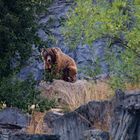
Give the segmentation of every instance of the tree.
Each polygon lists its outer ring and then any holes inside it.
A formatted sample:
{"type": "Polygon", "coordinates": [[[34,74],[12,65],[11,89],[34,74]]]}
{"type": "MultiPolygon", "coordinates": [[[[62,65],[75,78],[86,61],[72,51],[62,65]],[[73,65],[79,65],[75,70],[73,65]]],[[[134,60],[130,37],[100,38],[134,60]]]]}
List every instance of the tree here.
{"type": "Polygon", "coordinates": [[[38,36],[37,35],[38,25],[37,23],[39,15],[43,12],[45,7],[50,4],[52,0],[23,0],[25,1],[17,0],[0,0],[0,78],[7,76],[8,76],[14,72],[14,73],[21,68],[29,57],[31,53],[31,49],[33,44],[37,46],[37,47],[42,43],[38,36]]]}
{"type": "Polygon", "coordinates": [[[45,42],[40,41],[42,40],[38,37],[37,32],[39,27],[38,22],[39,16],[43,14],[44,11],[52,1],[53,0],[23,0],[25,1],[19,0],[0,0],[0,107],[4,102],[8,107],[10,106],[17,107],[22,109],[26,111],[28,111],[29,107],[34,104],[38,106],[39,110],[44,111],[42,110],[48,109],[56,104],[55,103],[54,101],[50,101],[41,97],[40,93],[36,87],[37,84],[35,80],[31,77],[29,77],[24,81],[15,78],[16,73],[23,67],[30,56],[32,50],[32,46],[33,44],[37,47],[38,47],[45,42]]]}
{"type": "MultiPolygon", "coordinates": [[[[62,32],[64,35],[66,42],[68,42],[69,46],[74,47],[81,43],[83,44],[87,44],[91,45],[94,40],[101,38],[108,38],[108,46],[106,50],[106,61],[111,60],[109,64],[112,75],[112,81],[115,81],[116,86],[120,86],[124,83],[140,83],[140,47],[140,14],[139,16],[140,10],[140,5],[138,1],[120,0],[115,0],[111,2],[105,0],[99,1],[101,0],[96,0],[96,2],[91,0],[81,1],[83,0],[76,0],[76,4],[75,8],[70,10],[63,28],[62,32]],[[111,51],[112,47],[115,42],[119,42],[123,46],[124,50],[119,53],[119,60],[111,51]]],[[[98,67],[98,61],[97,64],[98,67]]]]}

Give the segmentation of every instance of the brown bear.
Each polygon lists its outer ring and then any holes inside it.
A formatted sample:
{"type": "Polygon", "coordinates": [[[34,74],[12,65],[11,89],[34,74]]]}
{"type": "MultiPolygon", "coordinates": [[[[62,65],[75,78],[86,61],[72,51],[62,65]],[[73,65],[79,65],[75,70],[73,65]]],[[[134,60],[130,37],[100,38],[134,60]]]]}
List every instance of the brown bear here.
{"type": "Polygon", "coordinates": [[[54,71],[54,75],[59,76],[57,75],[61,75],[60,78],[60,79],[64,79],[62,80],[70,82],[75,82],[77,78],[76,76],[77,74],[77,67],[75,61],[70,57],[62,52],[60,48],[54,47],[52,48],[46,48],[48,49],[43,48],[41,54],[44,61],[44,69],[45,69],[51,72],[53,70],[53,66],[55,66],[54,71]]]}

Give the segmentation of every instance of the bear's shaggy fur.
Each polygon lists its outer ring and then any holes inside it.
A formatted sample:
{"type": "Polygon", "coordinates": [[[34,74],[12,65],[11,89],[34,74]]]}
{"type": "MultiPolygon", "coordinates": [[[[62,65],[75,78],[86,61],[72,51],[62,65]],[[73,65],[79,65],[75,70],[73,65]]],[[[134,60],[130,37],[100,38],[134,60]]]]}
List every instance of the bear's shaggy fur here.
{"type": "Polygon", "coordinates": [[[51,72],[53,68],[54,65],[55,67],[54,73],[56,76],[61,75],[60,78],[60,79],[64,79],[62,80],[70,82],[75,82],[77,78],[76,76],[77,72],[77,67],[75,61],[70,57],[62,52],[60,48],[54,47],[52,48],[46,48],[48,49],[43,48],[41,54],[44,61],[44,68],[47,70],[51,72]]]}

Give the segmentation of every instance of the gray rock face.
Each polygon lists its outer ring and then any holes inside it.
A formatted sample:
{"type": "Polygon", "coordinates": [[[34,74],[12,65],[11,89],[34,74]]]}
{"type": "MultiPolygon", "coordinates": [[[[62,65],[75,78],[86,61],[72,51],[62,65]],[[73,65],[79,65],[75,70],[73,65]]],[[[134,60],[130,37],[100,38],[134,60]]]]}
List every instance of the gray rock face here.
{"type": "Polygon", "coordinates": [[[53,121],[57,119],[63,115],[64,114],[57,111],[49,111],[49,113],[48,111],[44,117],[44,125],[45,123],[44,127],[45,125],[44,130],[44,132],[45,130],[48,134],[49,132],[48,133],[49,129],[51,134],[53,126],[53,121]]]}
{"type": "Polygon", "coordinates": [[[48,14],[42,17],[41,18],[39,23],[40,23],[43,27],[41,31],[40,29],[38,33],[40,37],[44,40],[49,42],[49,38],[47,34],[45,33],[46,31],[46,27],[48,28],[51,33],[51,35],[55,38],[55,42],[53,43],[48,43],[48,47],[53,47],[55,45],[58,47],[63,48],[64,42],[63,37],[61,33],[62,20],[66,18],[66,14],[68,11],[70,7],[73,2],[73,0],[53,0],[53,2],[48,9],[47,13],[48,14]]]}
{"type": "Polygon", "coordinates": [[[139,140],[140,138],[140,92],[137,92],[134,94],[123,95],[125,94],[123,93],[120,94],[120,90],[116,95],[118,96],[116,98],[118,101],[114,110],[114,116],[112,120],[110,132],[113,139],[114,140],[139,140]]]}
{"type": "Polygon", "coordinates": [[[0,111],[0,140],[9,140],[11,134],[19,133],[23,133],[25,132],[25,128],[26,128],[28,124],[30,119],[29,116],[21,112],[19,109],[15,108],[6,108],[0,111]]]}
{"type": "Polygon", "coordinates": [[[12,134],[8,136],[9,135],[7,135],[3,137],[0,136],[0,140],[60,140],[60,137],[55,135],[47,135],[43,134],[45,135],[33,134],[12,134]]]}
{"type": "Polygon", "coordinates": [[[36,135],[22,134],[17,134],[15,135],[11,135],[9,139],[7,140],[60,140],[59,137],[60,136],[52,135],[36,135]]]}
{"type": "Polygon", "coordinates": [[[79,70],[78,77],[81,78],[87,77],[86,72],[87,74],[88,70],[94,70],[93,67],[93,51],[91,47],[87,45],[79,45],[75,50],[73,53],[74,53],[74,58],[77,64],[79,70]]]}

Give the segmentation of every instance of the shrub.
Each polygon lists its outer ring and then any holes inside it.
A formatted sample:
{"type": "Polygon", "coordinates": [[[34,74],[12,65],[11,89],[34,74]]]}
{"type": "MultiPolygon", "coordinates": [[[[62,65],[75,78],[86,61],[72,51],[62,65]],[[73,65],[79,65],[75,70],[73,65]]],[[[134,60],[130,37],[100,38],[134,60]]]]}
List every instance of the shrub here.
{"type": "Polygon", "coordinates": [[[11,78],[3,78],[2,82],[1,80],[0,83],[0,102],[4,103],[8,106],[6,107],[17,107],[25,111],[30,111],[30,107],[33,105],[36,105],[36,109],[39,111],[44,111],[50,109],[50,108],[55,106],[55,100],[51,100],[45,99],[42,97],[40,92],[37,88],[36,85],[37,85],[36,81],[33,80],[33,77],[29,76],[26,80],[23,81],[14,79],[10,77],[11,78]]]}
{"type": "Polygon", "coordinates": [[[61,72],[57,75],[55,71],[56,67],[56,65],[52,65],[51,71],[47,70],[44,70],[44,74],[43,72],[44,77],[43,80],[47,82],[53,82],[54,79],[61,79],[62,75],[62,72],[61,72]]]}

